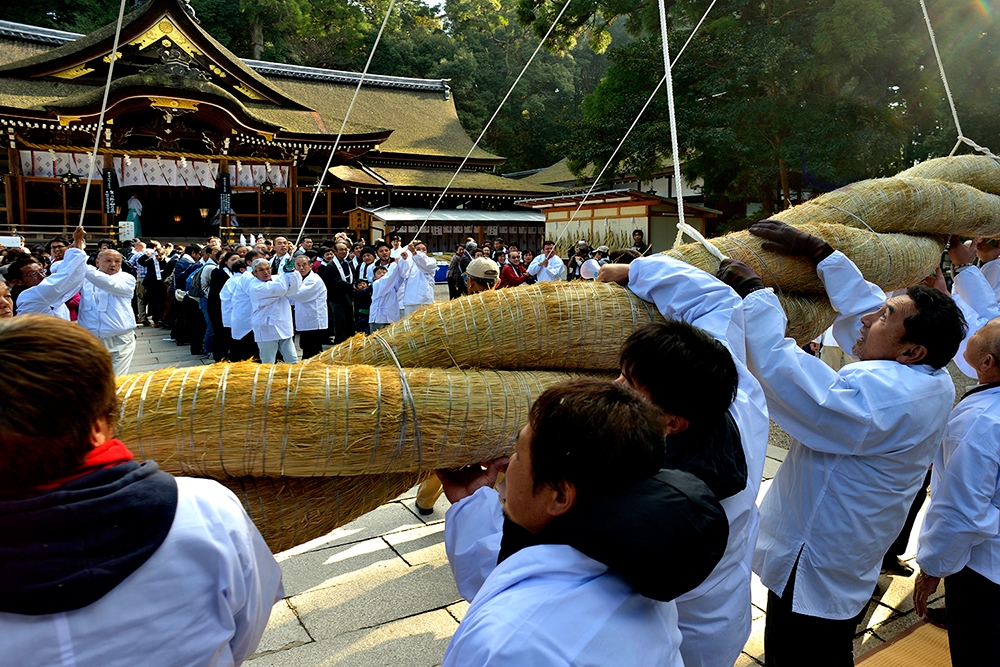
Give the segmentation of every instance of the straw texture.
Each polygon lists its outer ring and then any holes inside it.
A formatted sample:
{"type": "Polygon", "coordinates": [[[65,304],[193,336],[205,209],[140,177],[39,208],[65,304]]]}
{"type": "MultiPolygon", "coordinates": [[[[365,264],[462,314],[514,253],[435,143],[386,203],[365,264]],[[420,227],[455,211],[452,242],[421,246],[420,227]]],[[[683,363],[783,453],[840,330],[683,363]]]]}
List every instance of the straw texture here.
{"type": "MultiPolygon", "coordinates": [[[[902,234],[879,234],[838,224],[805,224],[795,225],[802,231],[822,238],[853,260],[866,279],[888,291],[907,287],[932,274],[939,263],[946,237],[913,236],[902,234]]],[[[784,256],[761,249],[762,240],[745,230],[709,240],[725,255],[748,264],[761,278],[765,284],[785,292],[804,292],[823,293],[824,289],[812,263],[803,258],[784,256]]],[[[699,243],[688,243],[664,253],[715,274],[720,263],[699,243]]]]}
{"type": "Polygon", "coordinates": [[[401,366],[509,369],[553,369],[572,370],[617,368],[620,344],[637,328],[662,318],[653,306],[618,285],[583,280],[570,282],[547,282],[479,293],[448,301],[431,304],[399,322],[368,337],[358,335],[312,359],[318,363],[392,365],[394,355],[401,366]]]}
{"type": "Polygon", "coordinates": [[[277,477],[223,477],[218,480],[236,494],[272,552],[282,551],[319,537],[388,502],[416,484],[420,477],[418,473],[387,473],[379,475],[363,475],[348,477],[317,478],[277,477]]]}
{"type": "Polygon", "coordinates": [[[776,214],[773,218],[797,227],[812,223],[833,223],[862,228],[867,227],[876,232],[887,233],[900,233],[1000,237],[1000,197],[984,192],[966,184],[926,178],[898,177],[860,181],[823,195],[776,214]]]}
{"type": "Polygon", "coordinates": [[[912,177],[936,179],[956,183],[962,183],[994,195],[1000,195],[1000,165],[991,157],[979,155],[964,155],[960,156],[938,158],[925,161],[898,174],[901,177],[912,177]]]}
{"type": "Polygon", "coordinates": [[[409,472],[458,467],[507,454],[520,428],[527,422],[530,404],[545,388],[580,375],[565,373],[378,368],[369,366],[263,365],[245,362],[149,372],[122,378],[118,391],[120,402],[119,435],[142,459],[152,458],[169,472],[216,478],[227,476],[330,476],[409,472]]]}

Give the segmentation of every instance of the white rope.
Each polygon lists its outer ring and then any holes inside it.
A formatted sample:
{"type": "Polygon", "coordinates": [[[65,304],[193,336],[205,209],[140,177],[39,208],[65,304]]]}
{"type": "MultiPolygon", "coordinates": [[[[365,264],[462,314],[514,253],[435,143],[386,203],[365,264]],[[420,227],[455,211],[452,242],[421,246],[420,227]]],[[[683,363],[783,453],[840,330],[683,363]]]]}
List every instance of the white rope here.
{"type": "Polygon", "coordinates": [[[385,27],[394,5],[395,0],[391,0],[363,71],[357,85],[330,154],[314,189],[314,193],[295,242],[293,248],[297,247],[303,235],[310,216],[322,187],[323,182],[332,162],[333,157],[338,147],[359,92],[367,74],[385,27]]]}
{"type": "Polygon", "coordinates": [[[930,20],[927,8],[924,0],[919,0],[923,15],[928,31],[933,51],[957,132],[957,142],[948,156],[953,156],[961,144],[965,143],[976,151],[984,154],[996,160],[1000,159],[987,148],[979,145],[964,135],[960,122],[956,107],[939,51],[934,30],[930,20]]]}
{"type": "MultiPolygon", "coordinates": [[[[665,71],[665,78],[672,154],[673,158],[673,166],[677,192],[676,197],[679,224],[684,224],[683,181],[680,164],[681,160],[679,152],[673,91],[668,39],[666,22],[667,18],[664,0],[658,0],[663,56],[665,71]]],[[[679,245],[681,240],[681,233],[679,232],[674,245],[679,245]]]]}
{"type": "MultiPolygon", "coordinates": [[[[615,163],[615,158],[627,139],[666,80],[665,73],[651,93],[611,155],[604,165],[596,178],[568,220],[566,225],[556,239],[555,243],[557,246],[569,228],[569,224],[573,222],[581,209],[595,189],[609,166],[615,163]]],[[[681,56],[697,33],[718,0],[713,0],[670,65],[671,69],[675,66],[681,56]]]]}
{"type": "Polygon", "coordinates": [[[83,226],[96,159],[103,127],[114,66],[116,61],[120,36],[126,4],[126,0],[122,0],[120,7],[112,49],[109,62],[109,69],[103,97],[102,104],[95,135],[95,143],[91,156],[89,169],[78,226],[83,226]]]}
{"type": "Polygon", "coordinates": [[[418,239],[420,234],[455,180],[501,110],[509,97],[544,44],[570,4],[572,0],[567,0],[528,60],[493,114],[482,130],[479,136],[445,187],[441,192],[434,204],[421,224],[410,243],[418,239]]]}
{"type": "Polygon", "coordinates": [[[686,223],[678,222],[677,225],[679,239],[685,233],[703,246],[714,257],[721,263],[727,258],[721,251],[707,240],[697,229],[686,223]]]}

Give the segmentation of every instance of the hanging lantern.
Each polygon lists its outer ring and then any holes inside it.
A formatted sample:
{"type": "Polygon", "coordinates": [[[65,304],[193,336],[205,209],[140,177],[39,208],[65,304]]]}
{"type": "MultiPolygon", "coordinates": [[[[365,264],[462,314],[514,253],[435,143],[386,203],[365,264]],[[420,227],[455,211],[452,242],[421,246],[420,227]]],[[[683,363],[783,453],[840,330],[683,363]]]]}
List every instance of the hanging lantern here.
{"type": "Polygon", "coordinates": [[[60,181],[63,186],[68,187],[74,187],[79,186],[80,182],[80,177],[77,175],[70,172],[65,174],[60,177],[60,181]]]}
{"type": "Polygon", "coordinates": [[[274,190],[274,184],[269,180],[265,180],[260,186],[260,190],[261,194],[266,195],[273,194],[274,190]]]}

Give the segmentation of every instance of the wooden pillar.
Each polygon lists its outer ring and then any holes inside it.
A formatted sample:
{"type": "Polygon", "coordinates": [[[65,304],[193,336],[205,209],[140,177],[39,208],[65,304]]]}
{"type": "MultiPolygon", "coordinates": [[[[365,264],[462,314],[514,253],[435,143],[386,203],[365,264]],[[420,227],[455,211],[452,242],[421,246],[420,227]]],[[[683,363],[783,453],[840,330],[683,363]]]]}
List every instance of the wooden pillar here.
{"type": "Polygon", "coordinates": [[[15,197],[15,193],[23,188],[19,154],[17,149],[11,144],[8,148],[9,172],[9,176],[4,179],[4,186],[6,201],[6,219],[9,231],[12,235],[15,227],[15,209],[24,210],[23,201],[18,201],[15,197]]]}
{"type": "MultiPolygon", "coordinates": [[[[228,213],[220,216],[220,240],[225,232],[222,230],[228,230],[231,224],[231,217],[228,213]]],[[[229,160],[225,157],[221,157],[220,162],[219,175],[227,174],[228,172],[229,160]]],[[[236,183],[230,182],[230,194],[235,184],[236,183]]],[[[236,180],[238,183],[239,174],[236,174],[236,180]]],[[[259,205],[257,217],[259,222],[259,205]]],[[[203,232],[208,231],[203,229],[203,232]]]]}
{"type": "MultiPolygon", "coordinates": [[[[99,178],[101,185],[100,195],[101,195],[100,207],[102,211],[102,218],[104,221],[105,227],[109,229],[112,238],[118,242],[119,230],[116,212],[107,213],[105,209],[103,186],[103,172],[99,172],[95,175],[99,178]]],[[[103,168],[108,169],[114,169],[113,156],[109,153],[103,154],[103,168]]],[[[118,205],[117,198],[116,205],[118,205]]]]}

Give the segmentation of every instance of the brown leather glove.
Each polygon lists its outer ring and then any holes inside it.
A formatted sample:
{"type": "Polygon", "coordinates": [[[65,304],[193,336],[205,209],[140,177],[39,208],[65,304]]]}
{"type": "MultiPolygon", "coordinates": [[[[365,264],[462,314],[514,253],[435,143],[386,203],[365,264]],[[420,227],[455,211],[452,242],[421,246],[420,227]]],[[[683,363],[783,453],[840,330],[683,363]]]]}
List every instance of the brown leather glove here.
{"type": "Polygon", "coordinates": [[[817,264],[834,252],[834,248],[822,239],[799,230],[782,222],[768,219],[756,223],[749,228],[750,233],[765,240],[762,244],[763,249],[781,254],[793,256],[802,256],[817,264]]]}
{"type": "Polygon", "coordinates": [[[755,291],[764,288],[764,284],[758,275],[745,263],[727,258],[723,260],[716,275],[720,280],[730,286],[743,298],[755,291]]]}

